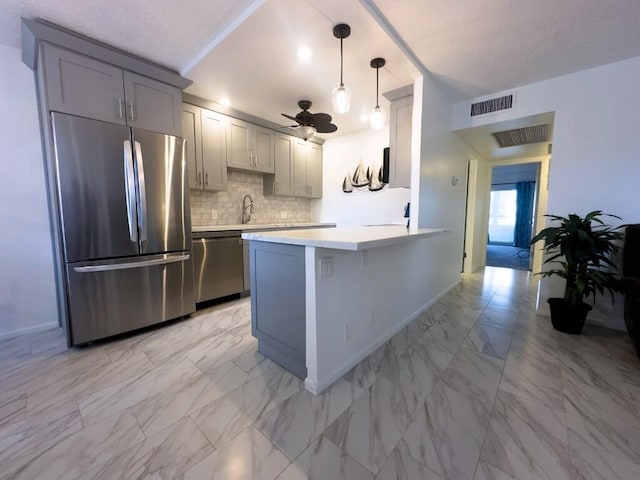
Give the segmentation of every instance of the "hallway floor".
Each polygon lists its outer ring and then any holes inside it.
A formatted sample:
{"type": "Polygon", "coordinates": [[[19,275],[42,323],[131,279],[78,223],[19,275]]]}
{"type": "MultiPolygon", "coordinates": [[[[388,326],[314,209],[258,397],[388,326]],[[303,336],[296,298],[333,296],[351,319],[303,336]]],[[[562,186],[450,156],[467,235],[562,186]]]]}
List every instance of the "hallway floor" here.
{"type": "Polygon", "coordinates": [[[514,246],[489,244],[487,246],[487,252],[486,265],[492,267],[498,267],[515,269],[525,271],[529,271],[530,254],[528,249],[519,248],[514,246]]]}
{"type": "Polygon", "coordinates": [[[461,283],[324,393],[315,397],[303,389],[302,382],[256,353],[256,341],[250,335],[250,299],[241,299],[199,311],[192,318],[133,336],[81,349],[66,350],[58,329],[0,342],[0,479],[109,479],[126,478],[291,480],[296,479],[467,479],[471,480],[544,479],[640,479],[640,364],[626,333],[587,327],[583,335],[569,336],[552,330],[549,318],[535,314],[536,285],[527,272],[488,267],[483,274],[464,275],[461,283]]]}

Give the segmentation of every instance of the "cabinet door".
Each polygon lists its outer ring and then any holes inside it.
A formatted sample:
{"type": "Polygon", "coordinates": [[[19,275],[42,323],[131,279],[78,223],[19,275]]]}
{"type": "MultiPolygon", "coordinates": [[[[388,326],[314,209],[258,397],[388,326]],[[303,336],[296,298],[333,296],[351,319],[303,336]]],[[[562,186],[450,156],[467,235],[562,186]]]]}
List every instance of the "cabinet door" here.
{"type": "Polygon", "coordinates": [[[306,176],[306,142],[297,138],[294,142],[293,157],[293,163],[294,195],[304,197],[308,196],[308,188],[306,176]]]}
{"type": "Polygon", "coordinates": [[[254,166],[257,171],[264,173],[274,173],[274,131],[260,126],[254,125],[253,128],[253,150],[251,153],[254,155],[253,160],[254,166]]]}
{"type": "Polygon", "coordinates": [[[125,94],[123,84],[123,70],[78,54],[46,44],[43,44],[44,52],[48,105],[51,110],[118,124],[125,125],[125,94]]]}
{"type": "Polygon", "coordinates": [[[130,126],[146,130],[177,136],[182,135],[181,122],[181,109],[182,103],[180,89],[130,72],[124,71],[124,79],[127,122],[130,126]]]}
{"type": "Polygon", "coordinates": [[[188,177],[188,183],[190,188],[202,188],[203,184],[202,159],[202,144],[201,125],[200,108],[186,103],[182,107],[182,135],[185,140],[185,149],[188,177]]]}
{"type": "Polygon", "coordinates": [[[227,185],[227,159],[225,125],[226,121],[224,116],[214,112],[205,109],[201,109],[202,135],[202,149],[203,171],[204,176],[203,183],[204,188],[208,190],[225,190],[227,185]]]}
{"type": "Polygon", "coordinates": [[[306,158],[306,171],[308,190],[308,195],[312,198],[322,198],[322,147],[313,143],[307,142],[306,147],[307,147],[306,158]]]}
{"type": "Polygon", "coordinates": [[[294,138],[286,135],[275,135],[275,174],[274,183],[272,194],[281,195],[294,195],[293,165],[295,140],[294,138]]]}
{"type": "Polygon", "coordinates": [[[244,121],[229,117],[227,128],[227,166],[231,168],[235,168],[247,170],[253,170],[252,159],[250,156],[250,143],[251,125],[244,121]]]}
{"type": "Polygon", "coordinates": [[[403,187],[410,188],[411,180],[411,147],[412,125],[412,114],[413,96],[408,96],[392,101],[390,109],[390,150],[389,183],[390,187],[403,187]]]}

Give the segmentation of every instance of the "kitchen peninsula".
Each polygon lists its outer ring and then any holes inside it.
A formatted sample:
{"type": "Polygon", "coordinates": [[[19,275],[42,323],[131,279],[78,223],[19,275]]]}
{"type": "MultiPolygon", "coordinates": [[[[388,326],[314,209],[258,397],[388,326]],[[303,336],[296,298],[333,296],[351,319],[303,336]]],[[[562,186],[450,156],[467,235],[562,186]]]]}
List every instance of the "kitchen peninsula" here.
{"type": "Polygon", "coordinates": [[[306,389],[316,394],[321,392],[416,317],[424,308],[424,291],[430,281],[425,243],[446,232],[442,229],[408,229],[403,226],[370,226],[364,227],[242,233],[242,238],[250,241],[252,333],[259,340],[259,351],[305,380],[306,389]]]}

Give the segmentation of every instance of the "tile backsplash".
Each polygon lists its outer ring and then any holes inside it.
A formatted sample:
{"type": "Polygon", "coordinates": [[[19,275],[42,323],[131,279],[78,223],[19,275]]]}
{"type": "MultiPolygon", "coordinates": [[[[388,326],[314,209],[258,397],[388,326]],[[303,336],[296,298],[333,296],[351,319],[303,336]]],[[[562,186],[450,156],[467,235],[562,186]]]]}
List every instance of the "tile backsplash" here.
{"type": "Polygon", "coordinates": [[[213,192],[194,189],[190,189],[191,216],[193,226],[240,224],[242,217],[242,202],[245,194],[249,194],[254,199],[254,211],[251,215],[250,224],[291,223],[310,222],[310,200],[305,198],[263,195],[263,175],[236,171],[228,170],[227,191],[213,192]]]}

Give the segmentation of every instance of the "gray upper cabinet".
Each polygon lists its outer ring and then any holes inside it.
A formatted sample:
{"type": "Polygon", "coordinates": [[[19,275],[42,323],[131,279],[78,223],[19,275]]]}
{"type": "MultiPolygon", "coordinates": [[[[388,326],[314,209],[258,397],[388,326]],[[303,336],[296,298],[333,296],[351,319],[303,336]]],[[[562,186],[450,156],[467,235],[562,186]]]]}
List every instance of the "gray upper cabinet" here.
{"type": "Polygon", "coordinates": [[[227,152],[226,143],[225,117],[215,112],[185,103],[182,106],[182,135],[186,141],[186,154],[187,168],[190,188],[197,188],[214,191],[225,190],[227,185],[226,156],[227,152]]]}
{"type": "Polygon", "coordinates": [[[306,173],[306,149],[307,151],[306,142],[296,138],[294,145],[293,165],[294,191],[294,195],[304,197],[308,196],[308,187],[306,173]]]}
{"type": "Polygon", "coordinates": [[[180,112],[181,96],[180,89],[121,69],[107,63],[44,43],[44,51],[48,105],[51,110],[173,135],[181,135],[181,116],[180,112]]]}
{"type": "Polygon", "coordinates": [[[307,162],[306,169],[307,182],[309,190],[308,196],[312,198],[322,198],[322,147],[316,144],[307,142],[307,153],[306,157],[307,162]]]}
{"type": "Polygon", "coordinates": [[[275,174],[265,176],[263,184],[264,186],[264,194],[269,195],[277,195],[290,196],[294,195],[293,162],[295,137],[283,134],[276,133],[274,140],[274,162],[275,174]]]}
{"type": "Polygon", "coordinates": [[[274,133],[272,130],[241,120],[229,117],[227,128],[227,166],[230,168],[261,173],[274,173],[274,133]]]}
{"type": "Polygon", "coordinates": [[[411,155],[412,117],[413,95],[409,95],[392,101],[390,108],[390,151],[389,174],[389,183],[390,187],[403,187],[410,188],[411,184],[411,155]]]}
{"type": "Polygon", "coordinates": [[[125,96],[122,70],[99,61],[44,43],[44,53],[46,76],[46,85],[49,109],[51,110],[119,124],[126,125],[125,106],[125,96]]]}
{"type": "Polygon", "coordinates": [[[293,162],[294,195],[303,197],[314,198],[322,198],[322,147],[312,142],[306,142],[300,139],[294,139],[293,162]]]}
{"type": "Polygon", "coordinates": [[[203,188],[207,190],[225,190],[227,186],[227,152],[225,126],[226,126],[226,118],[218,113],[205,109],[201,109],[202,135],[202,149],[203,171],[204,176],[203,181],[203,188]]]}
{"type": "Polygon", "coordinates": [[[126,98],[128,124],[134,127],[177,136],[181,135],[181,89],[124,70],[125,100],[126,98]]]}
{"type": "Polygon", "coordinates": [[[254,167],[258,171],[266,173],[274,173],[274,131],[270,129],[255,125],[254,125],[252,129],[251,135],[253,142],[254,167]]]}

